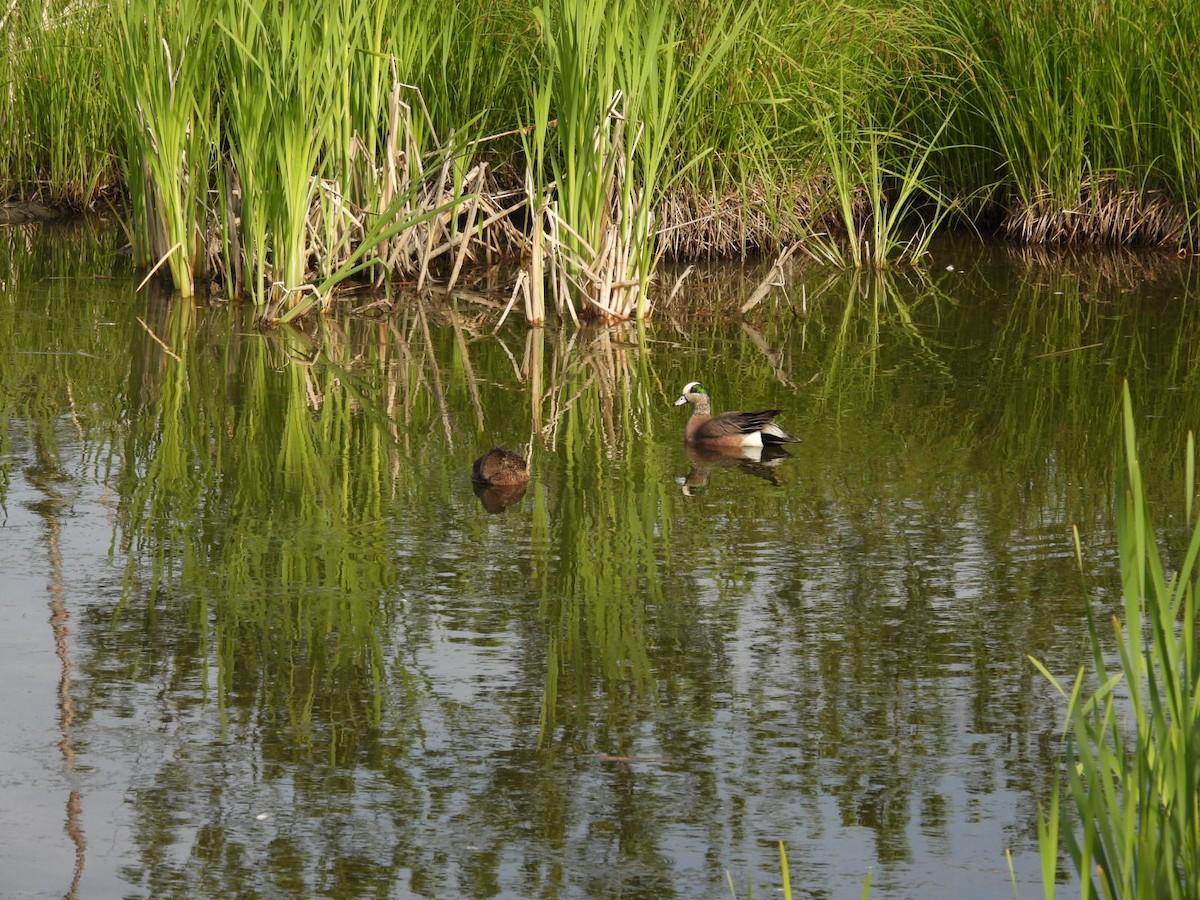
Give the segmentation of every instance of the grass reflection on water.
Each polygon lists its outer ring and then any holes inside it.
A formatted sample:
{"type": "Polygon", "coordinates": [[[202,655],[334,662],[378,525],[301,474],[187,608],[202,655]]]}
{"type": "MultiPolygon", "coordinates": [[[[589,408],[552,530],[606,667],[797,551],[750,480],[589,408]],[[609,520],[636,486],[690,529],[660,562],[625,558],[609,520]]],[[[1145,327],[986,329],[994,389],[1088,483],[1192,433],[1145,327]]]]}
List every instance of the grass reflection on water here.
{"type": "MultiPolygon", "coordinates": [[[[466,302],[405,304],[380,322],[351,319],[259,334],[229,311],[138,301],[141,327],[123,296],[90,307],[56,298],[49,346],[96,357],[4,355],[7,419],[51,442],[64,414],[80,423],[86,476],[108,481],[115,495],[114,560],[123,567],[118,605],[90,604],[79,632],[89,715],[120,714],[156,753],[124,756],[134,817],[123,878],[149,891],[184,895],[279,890],[300,894],[720,896],[724,868],[775,878],[778,838],[814,890],[856,889],[873,862],[876,889],[943,894],[992,876],[1006,893],[1002,847],[1016,846],[1023,878],[1036,883],[1035,822],[1056,754],[1054,705],[1025,656],[1072,666],[1084,644],[1081,588],[1070,557],[1068,525],[1078,523],[1094,549],[1108,543],[1117,380],[1124,373],[1167,414],[1146,423],[1144,465],[1171,474],[1179,424],[1188,420],[1197,341],[1162,343],[1156,329],[1189,338],[1198,327],[1189,312],[1145,298],[1137,308],[1116,306],[1121,276],[1041,284],[1035,261],[1003,289],[983,267],[923,277],[811,281],[804,308],[791,290],[738,325],[672,310],[646,331],[501,331],[466,302]],[[702,376],[722,409],[778,406],[802,442],[769,474],[712,464],[701,492],[682,490],[702,465],[682,447],[683,413],[669,406],[683,383],[702,376]],[[472,460],[495,443],[523,449],[535,473],[527,494],[497,516],[482,507],[468,483],[472,460]]],[[[5,294],[0,327],[18,335],[30,313],[5,294]]]]}

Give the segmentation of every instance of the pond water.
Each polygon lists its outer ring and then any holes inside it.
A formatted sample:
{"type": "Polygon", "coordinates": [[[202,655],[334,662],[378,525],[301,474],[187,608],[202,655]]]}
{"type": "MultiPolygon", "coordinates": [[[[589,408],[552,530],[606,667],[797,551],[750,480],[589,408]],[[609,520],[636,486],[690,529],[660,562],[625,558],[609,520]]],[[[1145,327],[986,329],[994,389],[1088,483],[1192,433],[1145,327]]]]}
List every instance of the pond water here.
{"type": "Polygon", "coordinates": [[[1021,897],[1042,896],[1035,821],[1057,773],[1063,703],[1028,660],[1068,678],[1087,657],[1085,604],[1115,609],[1114,507],[1121,383],[1130,381],[1148,476],[1166,539],[1179,537],[1185,431],[1197,422],[1200,310],[1191,263],[1158,257],[1041,257],[1009,249],[940,244],[930,270],[861,277],[799,268],[744,320],[733,316],[763,271],[701,266],[645,329],[496,329],[500,309],[485,293],[397,301],[393,309],[263,333],[229,304],[187,304],[138,288],[110,225],[0,230],[0,875],[4,897],[372,897],[710,898],[780,895],[779,841],[786,844],[795,897],[857,897],[870,873],[873,897],[1012,897],[1007,850],[1021,897]],[[707,459],[685,451],[679,389],[700,379],[719,410],[781,408],[780,425],[804,439],[779,460],[707,459]],[[495,444],[529,455],[533,482],[518,497],[477,496],[469,479],[473,459],[495,444]],[[1079,529],[1086,571],[1075,563],[1073,526],[1079,529]]]}

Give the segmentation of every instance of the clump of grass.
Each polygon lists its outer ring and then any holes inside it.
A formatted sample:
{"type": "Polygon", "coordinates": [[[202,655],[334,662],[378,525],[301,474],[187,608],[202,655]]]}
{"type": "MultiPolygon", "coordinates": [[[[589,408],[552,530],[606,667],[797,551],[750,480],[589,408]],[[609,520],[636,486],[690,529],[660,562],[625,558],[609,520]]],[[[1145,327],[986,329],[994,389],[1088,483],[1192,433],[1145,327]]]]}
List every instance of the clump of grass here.
{"type": "MultiPolygon", "coordinates": [[[[1053,896],[1059,847],[1062,842],[1082,883],[1083,895],[1113,898],[1195,898],[1200,878],[1200,660],[1197,650],[1196,580],[1200,543],[1200,522],[1196,522],[1184,556],[1173,572],[1157,545],[1138,456],[1128,385],[1124,394],[1125,483],[1118,501],[1118,531],[1124,622],[1114,615],[1112,623],[1118,666],[1114,669],[1107,660],[1107,642],[1098,623],[1088,614],[1094,668],[1090,673],[1081,668],[1070,691],[1034,661],[1067,701],[1066,790],[1077,820],[1071,825],[1064,824],[1058,788],[1038,825],[1047,897],[1053,896]]],[[[1188,522],[1194,522],[1195,445],[1188,435],[1185,511],[1188,522]]]]}
{"type": "Polygon", "coordinates": [[[126,0],[116,6],[118,45],[117,83],[125,145],[124,165],[131,203],[135,258],[141,266],[167,264],[175,288],[186,298],[193,295],[202,256],[202,230],[214,144],[213,123],[213,92],[216,84],[211,37],[214,33],[213,4],[188,0],[167,8],[148,0],[126,0]]]}
{"type": "MultiPolygon", "coordinates": [[[[575,297],[592,313],[611,320],[625,318],[638,306],[642,282],[634,230],[645,231],[649,213],[645,186],[636,185],[631,169],[642,134],[642,124],[626,115],[641,105],[635,86],[625,84],[626,69],[636,59],[657,60],[667,24],[661,7],[644,15],[638,4],[616,5],[594,0],[546,0],[534,13],[542,36],[544,64],[536,94],[530,161],[529,185],[531,205],[535,210],[535,245],[528,277],[535,295],[543,291],[544,265],[548,261],[551,291],[558,307],[576,317],[575,297]],[[549,144],[551,114],[554,118],[553,144],[549,144]]],[[[531,307],[535,317],[545,301],[534,300],[531,307]]]]}
{"type": "Polygon", "coordinates": [[[448,13],[432,0],[309,0],[283,5],[261,1],[213,4],[189,0],[161,8],[141,0],[127,0],[117,6],[116,27],[121,49],[115,93],[120,97],[134,241],[140,265],[166,265],[177,290],[187,297],[205,276],[220,281],[229,295],[250,297],[264,318],[286,320],[328,303],[334,285],[369,270],[377,283],[412,275],[424,282],[432,261],[447,254],[451,283],[480,242],[489,252],[509,239],[491,237],[511,210],[498,210],[487,166],[475,159],[480,116],[458,107],[455,78],[477,86],[484,65],[505,72],[508,55],[486,49],[470,34],[483,13],[476,6],[448,13]],[[450,118],[449,135],[441,137],[435,115],[450,118]]]}
{"type": "MultiPolygon", "coordinates": [[[[964,129],[955,141],[969,148],[976,167],[986,155],[995,154],[994,171],[1001,202],[1012,215],[1006,230],[1025,241],[1118,241],[1129,243],[1194,240],[1198,157],[1194,123],[1200,113],[1200,78],[1192,61],[1200,27],[1200,10],[1191,5],[1168,7],[1130,2],[1086,2],[1067,6],[1029,0],[982,9],[959,0],[938,0],[930,5],[932,17],[946,32],[941,39],[959,61],[964,129]],[[1129,203],[1128,192],[1150,198],[1146,205],[1129,203]],[[1179,207],[1164,216],[1163,197],[1179,207]],[[1177,218],[1188,220],[1187,231],[1175,232],[1177,218]],[[1153,223],[1148,229],[1138,220],[1147,212],[1153,223]]],[[[979,168],[971,178],[989,177],[979,168]]]]}
{"type": "Polygon", "coordinates": [[[111,59],[114,52],[107,8],[97,4],[45,0],[5,4],[0,14],[0,118],[7,139],[0,149],[0,200],[13,196],[87,209],[99,198],[113,196],[121,181],[118,160],[114,155],[115,133],[110,84],[93,70],[91,61],[111,59]]]}
{"type": "Polygon", "coordinates": [[[949,215],[954,205],[927,181],[926,164],[941,135],[941,130],[915,146],[899,126],[863,125],[861,116],[841,106],[839,93],[837,105],[820,118],[817,125],[828,163],[834,204],[842,235],[810,231],[803,244],[811,256],[844,268],[885,267],[893,264],[920,262],[941,221],[949,215]],[[916,208],[922,204],[930,211],[924,220],[916,208]]]}
{"type": "Polygon", "coordinates": [[[594,0],[546,0],[535,13],[543,41],[544,63],[535,95],[530,136],[525,140],[530,208],[535,212],[530,266],[526,270],[532,298],[529,304],[531,321],[540,320],[544,306],[541,296],[547,276],[559,311],[591,313],[608,322],[647,317],[650,310],[649,284],[662,253],[654,215],[667,183],[688,163],[671,157],[684,124],[682,113],[709,83],[746,26],[747,15],[724,14],[715,22],[712,36],[687,49],[687,66],[682,63],[683,46],[667,4],[616,5],[594,0]]]}

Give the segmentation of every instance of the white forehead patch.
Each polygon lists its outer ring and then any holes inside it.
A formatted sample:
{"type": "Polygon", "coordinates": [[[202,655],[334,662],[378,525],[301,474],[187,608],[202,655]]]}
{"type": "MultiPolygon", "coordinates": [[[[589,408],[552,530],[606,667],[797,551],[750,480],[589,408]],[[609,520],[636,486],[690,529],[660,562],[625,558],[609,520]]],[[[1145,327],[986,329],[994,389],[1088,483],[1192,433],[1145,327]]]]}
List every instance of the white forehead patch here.
{"type": "Polygon", "coordinates": [[[682,395],[685,395],[693,391],[692,390],[700,385],[699,381],[694,381],[685,385],[681,392],[682,395]]]}

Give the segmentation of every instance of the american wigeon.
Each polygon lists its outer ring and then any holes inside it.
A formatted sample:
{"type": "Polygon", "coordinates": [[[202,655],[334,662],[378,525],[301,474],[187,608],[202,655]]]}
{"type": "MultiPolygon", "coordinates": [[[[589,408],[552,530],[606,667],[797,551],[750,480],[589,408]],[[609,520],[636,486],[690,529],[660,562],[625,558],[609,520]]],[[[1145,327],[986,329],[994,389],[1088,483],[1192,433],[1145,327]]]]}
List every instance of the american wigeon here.
{"type": "Polygon", "coordinates": [[[691,403],[692,411],[685,430],[685,440],[688,444],[705,447],[726,448],[758,447],[796,442],[801,440],[786,433],[771,421],[782,411],[776,409],[751,412],[727,412],[713,417],[711,409],[711,401],[706,388],[701,383],[693,381],[685,385],[675,406],[691,403]]]}
{"type": "Polygon", "coordinates": [[[470,480],[479,484],[491,486],[512,486],[528,484],[530,477],[528,466],[524,458],[518,454],[500,447],[495,447],[474,462],[470,480]]]}

